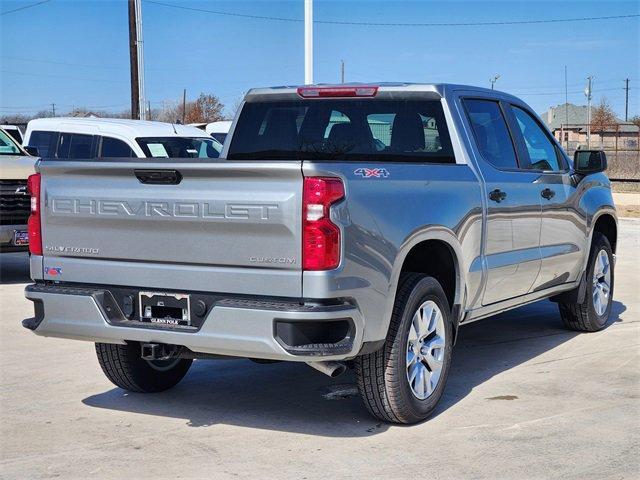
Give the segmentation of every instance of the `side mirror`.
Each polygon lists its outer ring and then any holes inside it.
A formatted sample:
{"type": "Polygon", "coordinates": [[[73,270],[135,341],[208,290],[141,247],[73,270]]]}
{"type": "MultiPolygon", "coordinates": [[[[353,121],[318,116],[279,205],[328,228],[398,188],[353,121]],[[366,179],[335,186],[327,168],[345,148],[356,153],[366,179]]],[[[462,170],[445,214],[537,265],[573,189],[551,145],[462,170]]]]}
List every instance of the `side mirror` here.
{"type": "Polygon", "coordinates": [[[34,156],[39,156],[39,152],[37,147],[31,146],[23,146],[24,149],[29,155],[34,156]]]}
{"type": "Polygon", "coordinates": [[[605,171],[607,168],[607,161],[605,152],[600,150],[576,150],[574,154],[574,171],[579,174],[586,175],[605,171]]]}

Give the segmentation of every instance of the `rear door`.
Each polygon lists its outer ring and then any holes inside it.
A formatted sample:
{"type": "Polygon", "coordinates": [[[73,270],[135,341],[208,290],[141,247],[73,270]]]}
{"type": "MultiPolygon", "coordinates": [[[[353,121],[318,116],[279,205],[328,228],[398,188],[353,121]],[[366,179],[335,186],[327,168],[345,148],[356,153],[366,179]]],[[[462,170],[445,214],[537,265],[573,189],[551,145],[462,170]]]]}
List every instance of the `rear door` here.
{"type": "Polygon", "coordinates": [[[480,159],[478,164],[485,182],[487,201],[487,220],[484,247],[487,277],[482,304],[487,305],[528,293],[540,270],[540,256],[539,243],[541,224],[539,190],[536,181],[539,175],[519,168],[518,153],[505,117],[504,106],[498,101],[480,98],[468,98],[463,101],[474,135],[480,159]]]}
{"type": "Polygon", "coordinates": [[[123,160],[109,161],[46,161],[40,163],[45,201],[43,216],[44,279],[48,280],[189,290],[297,297],[301,295],[301,203],[302,178],[300,162],[188,162],[184,160],[149,161],[123,160]]]}

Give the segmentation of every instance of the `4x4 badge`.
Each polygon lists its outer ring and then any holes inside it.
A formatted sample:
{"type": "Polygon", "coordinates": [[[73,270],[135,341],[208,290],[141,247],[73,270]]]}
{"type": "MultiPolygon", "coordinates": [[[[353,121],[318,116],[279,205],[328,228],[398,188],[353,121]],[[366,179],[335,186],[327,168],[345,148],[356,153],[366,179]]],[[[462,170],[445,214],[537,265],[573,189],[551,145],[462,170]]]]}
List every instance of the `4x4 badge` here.
{"type": "Polygon", "coordinates": [[[386,178],[390,175],[389,171],[384,168],[370,168],[362,167],[354,170],[354,174],[360,176],[364,178],[386,178]]]}

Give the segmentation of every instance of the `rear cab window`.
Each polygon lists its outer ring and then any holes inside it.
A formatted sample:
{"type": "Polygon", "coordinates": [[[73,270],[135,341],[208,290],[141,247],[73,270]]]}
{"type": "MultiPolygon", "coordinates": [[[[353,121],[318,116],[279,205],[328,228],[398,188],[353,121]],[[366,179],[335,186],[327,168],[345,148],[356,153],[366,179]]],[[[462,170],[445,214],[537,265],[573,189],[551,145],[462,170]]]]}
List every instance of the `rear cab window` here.
{"type": "Polygon", "coordinates": [[[455,163],[455,158],[441,102],[437,100],[421,99],[408,100],[324,98],[276,101],[258,101],[245,103],[232,136],[227,160],[332,160],[381,162],[390,161],[437,163],[455,163]]]}

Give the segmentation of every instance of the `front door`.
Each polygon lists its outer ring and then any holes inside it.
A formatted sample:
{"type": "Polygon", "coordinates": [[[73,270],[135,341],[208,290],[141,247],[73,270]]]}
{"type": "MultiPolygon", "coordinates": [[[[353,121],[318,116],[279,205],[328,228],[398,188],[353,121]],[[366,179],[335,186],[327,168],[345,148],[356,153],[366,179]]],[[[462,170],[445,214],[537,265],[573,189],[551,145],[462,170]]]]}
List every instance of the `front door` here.
{"type": "Polygon", "coordinates": [[[542,290],[561,284],[574,281],[579,278],[586,241],[584,221],[579,211],[578,197],[574,183],[570,176],[568,164],[559,147],[537,120],[524,106],[510,105],[510,116],[516,136],[516,144],[521,145],[526,167],[532,173],[538,177],[535,182],[538,188],[542,211],[541,233],[540,237],[541,269],[533,287],[534,290],[542,290]]]}
{"type": "Polygon", "coordinates": [[[529,293],[538,274],[541,265],[539,243],[541,227],[541,211],[539,187],[536,183],[539,175],[520,168],[512,133],[507,126],[503,105],[498,101],[474,98],[463,101],[473,131],[480,160],[478,164],[486,185],[485,192],[487,199],[487,218],[484,245],[484,257],[486,273],[485,289],[482,304],[487,305],[529,293]]]}

